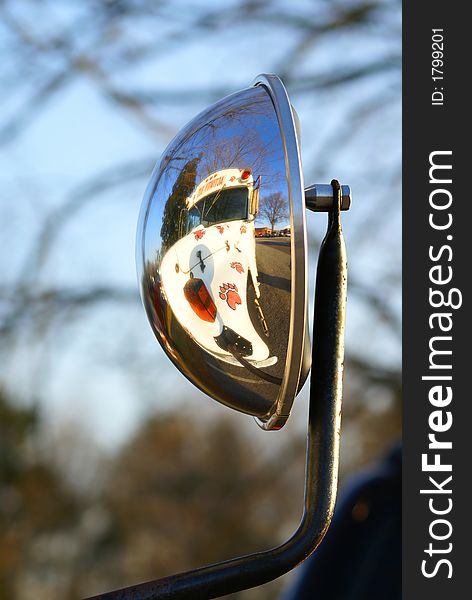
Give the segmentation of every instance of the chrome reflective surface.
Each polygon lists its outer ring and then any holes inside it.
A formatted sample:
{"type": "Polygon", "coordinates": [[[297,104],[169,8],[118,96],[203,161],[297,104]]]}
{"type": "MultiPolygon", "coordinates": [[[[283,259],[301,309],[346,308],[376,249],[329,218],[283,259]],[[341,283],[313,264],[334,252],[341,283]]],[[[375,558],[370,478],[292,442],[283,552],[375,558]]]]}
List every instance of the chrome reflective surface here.
{"type": "Polygon", "coordinates": [[[280,428],[289,416],[293,400],[308,372],[310,351],[306,331],[306,242],[303,185],[294,115],[281,81],[273,76],[260,76],[254,86],[225,98],[200,114],[183,129],[170,144],[154,170],[144,198],[138,226],[136,256],[142,298],[152,329],[168,356],[189,380],[213,398],[230,407],[257,417],[260,424],[267,429],[280,428]]]}

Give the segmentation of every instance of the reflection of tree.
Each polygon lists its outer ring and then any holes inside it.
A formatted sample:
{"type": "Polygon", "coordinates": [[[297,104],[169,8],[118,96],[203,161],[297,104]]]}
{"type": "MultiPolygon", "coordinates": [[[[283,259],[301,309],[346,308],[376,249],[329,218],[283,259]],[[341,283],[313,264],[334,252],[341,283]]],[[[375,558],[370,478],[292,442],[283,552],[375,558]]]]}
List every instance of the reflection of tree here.
{"type": "Polygon", "coordinates": [[[200,118],[186,127],[168,148],[163,164],[167,170],[181,170],[181,162],[200,154],[202,158],[199,168],[199,177],[203,178],[221,169],[250,167],[253,171],[264,178],[269,177],[273,185],[286,183],[282,148],[279,133],[279,127],[273,105],[267,93],[261,87],[253,87],[243,92],[226,98],[217,104],[217,109],[205,111],[200,118]]]}
{"type": "Polygon", "coordinates": [[[199,121],[197,127],[190,127],[179,138],[178,147],[170,149],[166,169],[174,160],[174,154],[180,158],[184,152],[189,158],[201,153],[202,157],[198,172],[202,178],[221,169],[251,167],[253,171],[263,176],[270,176],[272,182],[276,183],[281,177],[285,177],[285,169],[280,157],[282,153],[281,143],[279,139],[279,128],[273,106],[266,92],[259,87],[244,91],[244,96],[227,98],[219,104],[217,112],[205,114],[203,122],[199,121]]]}
{"type": "Polygon", "coordinates": [[[288,218],[289,214],[287,210],[287,202],[281,192],[276,192],[267,196],[260,201],[259,214],[265,217],[271,225],[273,235],[276,224],[283,220],[288,218]]]}
{"type": "MultiPolygon", "coordinates": [[[[220,140],[212,141],[211,136],[206,145],[206,150],[202,164],[205,173],[209,173],[228,168],[239,168],[250,167],[254,173],[266,172],[270,167],[268,162],[272,156],[277,155],[270,140],[264,140],[259,132],[254,126],[254,122],[250,118],[249,123],[253,126],[240,134],[220,140]]],[[[275,173],[271,173],[273,180],[275,173]]]]}
{"type": "Polygon", "coordinates": [[[181,215],[181,211],[186,209],[186,199],[195,188],[198,163],[201,159],[201,154],[185,164],[178,176],[174,184],[170,195],[165,203],[164,211],[161,230],[162,246],[163,250],[167,249],[177,242],[180,236],[181,215]]]}

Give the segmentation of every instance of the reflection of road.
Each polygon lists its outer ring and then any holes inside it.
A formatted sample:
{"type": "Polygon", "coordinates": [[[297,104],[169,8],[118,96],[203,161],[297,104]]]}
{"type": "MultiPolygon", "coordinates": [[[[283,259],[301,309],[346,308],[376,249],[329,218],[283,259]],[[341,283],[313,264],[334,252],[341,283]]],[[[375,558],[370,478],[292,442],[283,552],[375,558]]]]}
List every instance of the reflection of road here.
{"type": "Polygon", "coordinates": [[[282,377],[285,364],[290,314],[290,289],[291,285],[290,254],[290,238],[268,239],[256,239],[256,255],[261,293],[260,302],[269,330],[269,336],[266,340],[269,346],[271,355],[278,356],[278,362],[269,371],[277,376],[282,377]]]}
{"type": "MultiPolygon", "coordinates": [[[[290,239],[282,238],[280,240],[256,238],[256,258],[260,288],[260,305],[270,334],[266,336],[254,301],[255,295],[250,276],[248,278],[247,307],[252,323],[258,334],[269,347],[269,356],[277,357],[277,363],[260,369],[281,379],[284,373],[290,314],[290,297],[291,277],[290,262],[291,256],[290,239]]],[[[239,366],[224,365],[224,370],[231,373],[241,383],[248,383],[257,384],[257,392],[268,398],[274,398],[277,394],[277,386],[251,374],[239,366]]],[[[244,329],[237,329],[237,333],[244,337],[244,329]]]]}
{"type": "MultiPolygon", "coordinates": [[[[260,303],[269,331],[270,336],[266,337],[254,303],[255,293],[249,276],[247,301],[248,311],[252,322],[259,335],[269,347],[270,356],[277,356],[277,364],[261,369],[271,375],[282,379],[284,374],[290,315],[290,304],[291,272],[290,268],[291,250],[289,238],[272,239],[256,238],[256,259],[258,271],[258,280],[260,284],[260,303]]],[[[272,403],[276,401],[279,391],[279,386],[268,382],[263,379],[252,374],[243,368],[215,361],[212,371],[216,380],[224,373],[230,376],[240,389],[248,399],[252,397],[257,403],[257,397],[262,397],[272,403]]],[[[213,363],[209,356],[206,363],[213,363]]],[[[240,335],[244,336],[244,331],[237,331],[240,335]]],[[[224,377],[220,383],[224,385],[224,377]]]]}

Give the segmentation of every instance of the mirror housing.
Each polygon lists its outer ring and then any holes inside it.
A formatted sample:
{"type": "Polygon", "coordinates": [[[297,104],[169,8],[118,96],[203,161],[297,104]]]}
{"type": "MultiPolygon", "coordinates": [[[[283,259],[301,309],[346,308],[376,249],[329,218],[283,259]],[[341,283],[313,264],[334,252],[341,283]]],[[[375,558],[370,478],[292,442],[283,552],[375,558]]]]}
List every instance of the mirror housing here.
{"type": "Polygon", "coordinates": [[[295,397],[307,377],[310,367],[310,346],[307,324],[307,252],[304,191],[296,116],[280,79],[273,75],[260,75],[251,87],[226,97],[205,110],[180,131],[164,152],[152,175],[144,197],[137,231],[136,258],[142,300],[153,331],[167,355],[182,373],[201,390],[224,405],[253,416],[264,429],[279,429],[287,421],[295,397]]]}

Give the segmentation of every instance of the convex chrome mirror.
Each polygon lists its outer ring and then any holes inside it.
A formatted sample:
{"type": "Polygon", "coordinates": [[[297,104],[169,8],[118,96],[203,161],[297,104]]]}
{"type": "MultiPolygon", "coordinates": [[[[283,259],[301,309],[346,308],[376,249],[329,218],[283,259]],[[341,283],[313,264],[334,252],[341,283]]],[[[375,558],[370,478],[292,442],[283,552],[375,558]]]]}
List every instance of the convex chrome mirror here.
{"type": "MultiPolygon", "coordinates": [[[[198,388],[225,405],[254,416],[264,429],[279,429],[288,418],[294,399],[310,370],[311,352],[307,330],[307,270],[304,184],[301,170],[297,118],[281,81],[273,75],[259,76],[252,87],[226,97],[198,115],[171,142],[154,170],[144,198],[137,233],[137,264],[143,302],[153,331],[170,359],[198,388]]],[[[310,198],[321,210],[332,205],[332,186],[314,186],[310,198]]]]}

